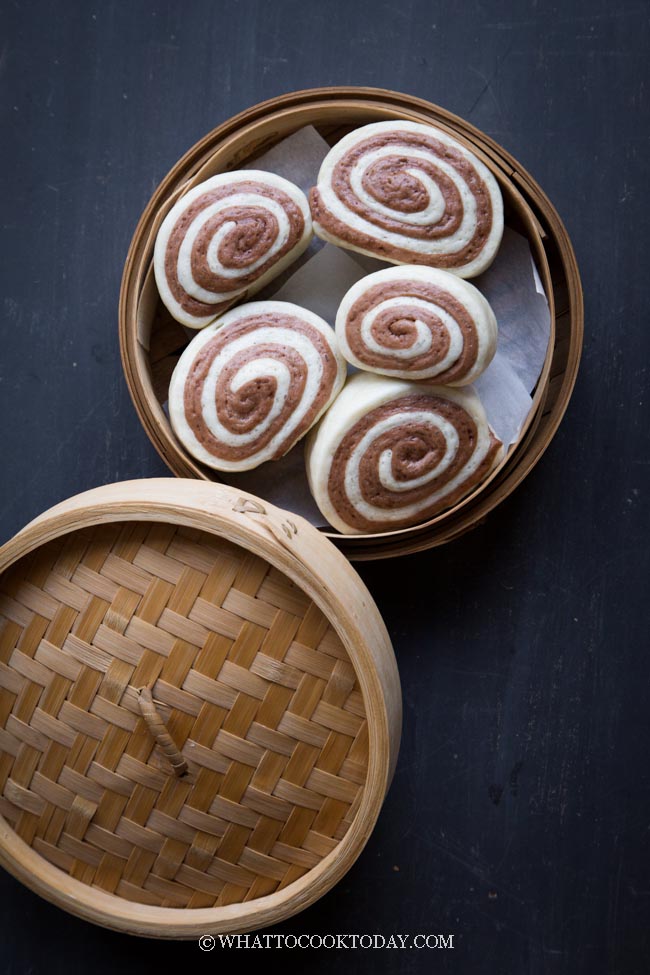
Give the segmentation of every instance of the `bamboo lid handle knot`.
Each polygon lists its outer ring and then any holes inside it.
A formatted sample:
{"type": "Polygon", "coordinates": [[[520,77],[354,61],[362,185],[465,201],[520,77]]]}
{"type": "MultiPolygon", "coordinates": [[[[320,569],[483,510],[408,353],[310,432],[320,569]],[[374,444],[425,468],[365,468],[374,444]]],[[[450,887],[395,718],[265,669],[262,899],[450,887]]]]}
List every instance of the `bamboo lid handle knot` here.
{"type": "Polygon", "coordinates": [[[170,763],[176,776],[180,778],[186,775],[189,771],[187,763],[172,738],[153,700],[151,689],[144,687],[137,691],[139,708],[149,731],[159,747],[163,752],[170,763]]]}

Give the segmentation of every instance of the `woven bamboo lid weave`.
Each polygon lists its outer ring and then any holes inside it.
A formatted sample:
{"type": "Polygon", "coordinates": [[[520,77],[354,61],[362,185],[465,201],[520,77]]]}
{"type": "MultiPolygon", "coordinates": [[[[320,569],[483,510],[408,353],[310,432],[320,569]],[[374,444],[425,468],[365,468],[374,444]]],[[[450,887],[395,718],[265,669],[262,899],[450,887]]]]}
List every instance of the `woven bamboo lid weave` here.
{"type": "Polygon", "coordinates": [[[110,485],[73,498],[44,514],[0,550],[0,859],[5,867],[26,884],[61,907],[103,925],[149,936],[192,937],[209,932],[252,930],[278,921],[308,906],[330,888],[358,857],[376,820],[397,758],[401,716],[399,680],[389,637],[373,600],[345,558],[308,523],[226,487],[193,481],[160,479],[110,485]]]}

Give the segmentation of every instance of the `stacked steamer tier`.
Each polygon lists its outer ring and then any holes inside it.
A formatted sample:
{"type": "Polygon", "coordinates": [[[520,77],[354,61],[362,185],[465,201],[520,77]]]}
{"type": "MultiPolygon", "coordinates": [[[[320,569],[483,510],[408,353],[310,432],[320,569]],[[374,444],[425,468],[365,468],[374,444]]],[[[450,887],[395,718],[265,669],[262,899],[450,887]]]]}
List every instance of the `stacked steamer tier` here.
{"type": "Polygon", "coordinates": [[[551,312],[551,336],[547,357],[534,393],[531,411],[520,439],[482,483],[447,510],[434,515],[423,524],[362,535],[329,534],[336,545],[351,559],[383,558],[440,545],[481,522],[519,484],[537,462],[560,424],[574,384],[582,342],[583,312],[581,288],[574,255],[565,230],[554,208],[531,177],[496,143],[464,121],[422,99],[378,89],[332,88],[293,93],[258,105],[219,126],[182,158],[161,184],[146,209],[135,234],[125,268],[120,303],[120,332],[123,363],[130,391],[144,427],[161,456],[176,475],[216,481],[220,474],[202,463],[178,443],[164,409],[171,375],[188,340],[185,331],[170,317],[159,298],[153,274],[153,249],[159,227],[172,206],[195,186],[216,175],[242,166],[305,125],[313,125],[333,147],[359,127],[394,120],[433,125],[470,149],[497,182],[503,198],[505,223],[527,238],[551,312]]]}

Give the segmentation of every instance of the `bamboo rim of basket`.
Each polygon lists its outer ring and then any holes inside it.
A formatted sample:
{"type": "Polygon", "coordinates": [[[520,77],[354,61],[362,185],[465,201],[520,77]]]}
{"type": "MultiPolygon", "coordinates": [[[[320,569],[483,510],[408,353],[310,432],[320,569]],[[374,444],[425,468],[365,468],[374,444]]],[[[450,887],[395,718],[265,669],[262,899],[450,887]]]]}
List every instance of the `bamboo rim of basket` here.
{"type": "Polygon", "coordinates": [[[253,106],[214,129],[190,149],[164,178],[145,209],[136,228],[125,266],[120,295],[120,339],[123,367],[134,405],[149,437],[162,459],[175,474],[219,484],[207,470],[192,458],[176,440],[164,412],[153,391],[139,325],[140,304],[145,284],[152,281],[151,258],[156,232],[169,207],[195,183],[226,167],[217,165],[222,158],[231,168],[308,122],[323,123],[323,112],[332,121],[342,121],[342,113],[413,119],[436,124],[464,142],[481,158],[498,180],[506,198],[524,224],[549,305],[551,317],[551,332],[546,358],[518,442],[507,451],[503,460],[480,485],[453,507],[418,525],[388,532],[346,536],[332,531],[322,531],[352,559],[371,559],[419,551],[451,540],[474,526],[513,491],[540,459],[559,425],[574,386],[582,344],[583,312],[579,274],[568,235],[553,206],[527,172],[504,150],[475,127],[447,111],[421,99],[382,89],[348,87],[313,89],[284,95],[253,106]],[[549,237],[557,245],[567,280],[570,306],[571,340],[562,385],[541,436],[537,436],[548,391],[555,348],[555,293],[544,242],[549,237]]]}
{"type": "Polygon", "coordinates": [[[247,902],[207,908],[175,908],[151,906],[124,899],[78,881],[42,857],[14,832],[0,815],[0,864],[30,889],[73,914],[106,927],[142,936],[192,938],[207,933],[235,933],[275,924],[303,910],[327,892],[347,872],[364,848],[379,814],[395,768],[401,731],[401,691],[396,661],[384,622],[366,587],[345,557],[304,519],[291,515],[296,530],[288,536],[283,528],[287,513],[269,504],[262,513],[257,498],[224,485],[184,479],[158,478],[121,482],[90,490],[60,503],[34,520],[0,549],[0,574],[28,553],[61,536],[105,523],[140,521],[172,523],[221,537],[263,558],[297,584],[323,612],[342,641],[357,676],[364,701],[369,735],[368,769],[360,804],[352,823],[338,845],[303,876],[278,892],[247,902]]]}

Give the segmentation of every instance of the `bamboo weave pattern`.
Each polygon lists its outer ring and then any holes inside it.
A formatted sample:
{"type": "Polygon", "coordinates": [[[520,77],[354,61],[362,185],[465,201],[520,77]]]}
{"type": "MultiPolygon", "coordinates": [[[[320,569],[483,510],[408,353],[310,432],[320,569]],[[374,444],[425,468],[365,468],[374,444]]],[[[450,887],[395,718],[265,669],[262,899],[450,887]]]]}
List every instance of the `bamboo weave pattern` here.
{"type": "Polygon", "coordinates": [[[221,539],[169,524],[128,523],[106,525],[57,539],[16,563],[0,581],[0,813],[39,854],[78,880],[132,901],[168,907],[199,908],[253,900],[285,887],[311,869],[340,842],[353,820],[367,775],[368,741],[363,701],[346,650],[321,612],[299,588],[262,559],[221,539]],[[156,746],[139,711],[137,691],[151,686],[156,706],[189,767],[189,775],[178,779],[156,746]]]}

